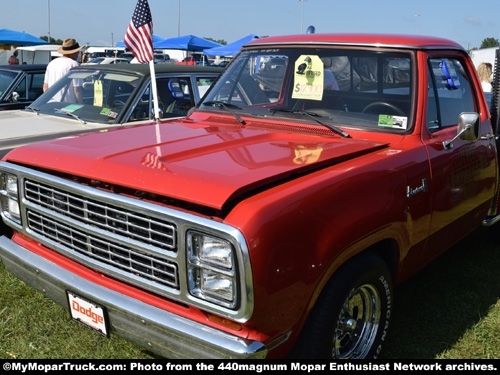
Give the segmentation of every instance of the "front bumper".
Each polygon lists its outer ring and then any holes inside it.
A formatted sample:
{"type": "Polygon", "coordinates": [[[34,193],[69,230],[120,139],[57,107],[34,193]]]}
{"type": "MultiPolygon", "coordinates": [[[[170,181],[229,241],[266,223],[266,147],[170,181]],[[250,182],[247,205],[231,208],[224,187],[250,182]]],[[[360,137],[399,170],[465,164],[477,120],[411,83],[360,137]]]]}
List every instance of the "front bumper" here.
{"type": "Polygon", "coordinates": [[[156,354],[166,358],[180,359],[231,358],[235,359],[254,358],[265,358],[268,351],[263,343],[240,338],[173,314],[111,290],[82,278],[15,243],[3,235],[0,239],[0,258],[8,271],[68,310],[66,290],[70,290],[99,304],[106,308],[112,332],[156,354]]]}

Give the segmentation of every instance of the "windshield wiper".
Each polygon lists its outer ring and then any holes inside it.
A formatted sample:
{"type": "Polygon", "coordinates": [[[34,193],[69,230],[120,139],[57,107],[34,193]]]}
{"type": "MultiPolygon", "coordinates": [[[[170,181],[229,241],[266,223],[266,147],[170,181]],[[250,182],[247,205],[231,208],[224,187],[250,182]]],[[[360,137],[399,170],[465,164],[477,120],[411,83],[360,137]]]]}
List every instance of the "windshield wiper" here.
{"type": "Polygon", "coordinates": [[[41,109],[29,106],[27,106],[23,109],[28,109],[34,112],[38,115],[40,110],[41,109]]]}
{"type": "Polygon", "coordinates": [[[211,106],[213,106],[224,109],[226,110],[232,114],[242,125],[245,125],[246,123],[238,114],[231,109],[231,108],[238,109],[242,109],[239,106],[221,101],[209,101],[201,103],[204,105],[211,106]]]}
{"type": "Polygon", "coordinates": [[[307,117],[311,119],[317,123],[331,130],[335,133],[340,135],[346,138],[351,138],[349,134],[345,132],[341,129],[334,125],[326,123],[320,120],[319,117],[324,117],[314,112],[299,110],[288,109],[282,108],[273,108],[269,110],[273,112],[273,113],[278,112],[285,112],[289,113],[302,115],[307,117]]]}
{"type": "Polygon", "coordinates": [[[56,109],[54,110],[60,113],[63,113],[74,118],[83,124],[85,124],[87,123],[78,116],[72,112],[62,109],[56,109]]]}

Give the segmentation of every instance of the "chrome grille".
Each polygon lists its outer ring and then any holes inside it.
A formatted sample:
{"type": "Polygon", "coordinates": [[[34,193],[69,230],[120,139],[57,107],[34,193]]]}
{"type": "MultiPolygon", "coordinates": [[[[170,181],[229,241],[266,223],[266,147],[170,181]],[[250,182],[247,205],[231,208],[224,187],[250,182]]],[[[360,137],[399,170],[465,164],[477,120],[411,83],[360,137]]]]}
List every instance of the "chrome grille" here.
{"type": "Polygon", "coordinates": [[[174,224],[150,215],[139,213],[127,208],[91,199],[83,195],[72,193],[32,180],[25,180],[25,199],[41,209],[27,208],[27,228],[39,235],[73,252],[90,263],[97,262],[115,270],[114,275],[129,275],[127,278],[144,280],[141,284],[147,285],[146,280],[169,288],[180,289],[178,270],[178,264],[167,255],[162,256],[166,251],[177,252],[176,229],[174,224]],[[67,221],[54,219],[57,216],[72,219],[67,221]],[[130,240],[136,241],[140,246],[134,246],[130,240]],[[93,230],[84,230],[90,226],[93,230]]]}
{"type": "Polygon", "coordinates": [[[175,234],[175,228],[173,224],[151,216],[139,214],[130,210],[93,200],[33,181],[27,180],[25,184],[25,198],[32,202],[71,218],[107,231],[160,248],[171,251],[176,251],[175,234]]]}

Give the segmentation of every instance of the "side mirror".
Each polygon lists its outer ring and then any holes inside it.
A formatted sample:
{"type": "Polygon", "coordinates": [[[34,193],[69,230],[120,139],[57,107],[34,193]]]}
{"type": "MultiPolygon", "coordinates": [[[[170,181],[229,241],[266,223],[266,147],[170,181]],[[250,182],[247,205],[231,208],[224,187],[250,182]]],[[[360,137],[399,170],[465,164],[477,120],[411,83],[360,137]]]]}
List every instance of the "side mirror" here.
{"type": "Polygon", "coordinates": [[[12,94],[11,99],[12,97],[12,102],[14,102],[14,103],[18,101],[20,97],[20,95],[16,92],[14,91],[12,94]]]}
{"type": "Polygon", "coordinates": [[[480,127],[479,114],[474,112],[470,113],[464,112],[459,115],[458,122],[458,127],[457,132],[461,140],[467,141],[477,141],[479,137],[479,129],[480,127]]]}
{"type": "Polygon", "coordinates": [[[479,137],[479,114],[474,112],[464,112],[459,115],[458,120],[457,135],[453,139],[442,142],[445,149],[451,149],[453,146],[453,142],[458,138],[464,141],[477,141],[479,137]]]}

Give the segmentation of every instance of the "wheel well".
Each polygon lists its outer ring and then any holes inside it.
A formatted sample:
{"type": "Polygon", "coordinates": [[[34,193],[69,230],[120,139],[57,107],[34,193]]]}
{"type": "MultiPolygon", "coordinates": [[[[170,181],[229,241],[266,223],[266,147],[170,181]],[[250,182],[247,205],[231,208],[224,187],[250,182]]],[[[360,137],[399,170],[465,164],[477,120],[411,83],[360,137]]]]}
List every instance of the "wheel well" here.
{"type": "MultiPolygon", "coordinates": [[[[357,254],[344,261],[335,272],[336,272],[346,264],[367,253],[371,253],[379,256],[386,265],[392,278],[394,279],[396,275],[400,256],[398,246],[396,241],[392,239],[384,239],[374,244],[357,254]]],[[[334,275],[332,274],[321,288],[316,291],[318,293],[310,302],[314,301],[314,303],[309,306],[311,310],[308,311],[306,319],[302,321],[302,325],[296,331],[300,333],[309,320],[310,313],[316,304],[328,281],[334,275]]]]}
{"type": "Polygon", "coordinates": [[[400,257],[396,240],[390,239],[385,239],[369,247],[364,251],[370,251],[376,254],[382,258],[387,265],[393,279],[395,278],[400,257]]]}
{"type": "MultiPolygon", "coordinates": [[[[331,276],[323,287],[318,296],[296,338],[287,357],[292,358],[324,358],[330,351],[325,352],[323,348],[333,343],[332,338],[327,335],[336,335],[339,330],[343,331],[336,342],[338,354],[355,355],[360,348],[364,350],[363,354],[370,358],[376,356],[377,348],[381,346],[390,315],[390,309],[392,297],[392,287],[391,278],[397,267],[397,243],[389,239],[375,244],[345,261],[331,276]],[[351,344],[356,342],[358,335],[366,330],[356,331],[355,327],[343,323],[351,320],[341,320],[346,317],[352,318],[356,321],[366,313],[375,313],[369,308],[371,301],[380,301],[384,300],[386,311],[380,312],[381,328],[376,328],[379,343],[367,349],[364,344],[350,351],[351,344]],[[350,300],[352,296],[357,296],[347,305],[343,302],[346,298],[350,300]],[[368,299],[360,304],[359,299],[363,300],[364,296],[368,299]]],[[[374,331],[372,317],[364,322],[370,334],[362,333],[369,342],[376,337],[371,335],[374,331]]]]}

